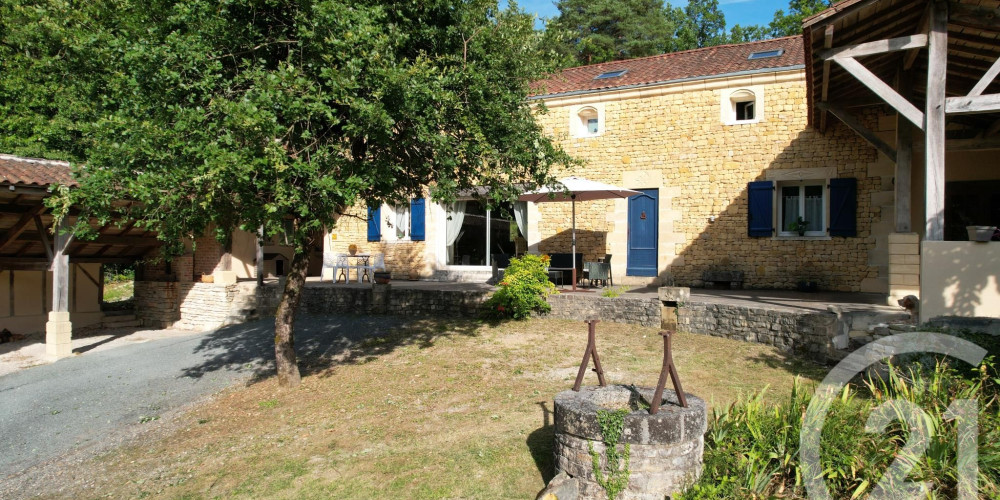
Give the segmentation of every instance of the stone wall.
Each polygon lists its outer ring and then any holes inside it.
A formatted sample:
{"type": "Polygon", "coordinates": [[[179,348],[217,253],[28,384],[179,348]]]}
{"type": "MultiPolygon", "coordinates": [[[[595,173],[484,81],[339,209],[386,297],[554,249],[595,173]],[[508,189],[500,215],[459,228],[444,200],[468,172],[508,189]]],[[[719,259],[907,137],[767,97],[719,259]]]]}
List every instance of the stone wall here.
{"type": "MultiPolygon", "coordinates": [[[[390,284],[371,287],[305,287],[299,311],[310,314],[381,314],[411,316],[425,316],[474,318],[478,316],[483,302],[492,293],[487,291],[440,290],[401,288],[393,288],[390,284]]],[[[281,286],[267,286],[258,293],[256,317],[275,315],[281,294],[281,286]]]]}
{"type": "Polygon", "coordinates": [[[821,361],[829,359],[836,351],[832,340],[841,333],[837,315],[833,313],[799,313],[719,304],[697,303],[688,303],[679,308],[678,329],[685,332],[703,334],[774,346],[783,351],[806,356],[821,361]]]}
{"type": "Polygon", "coordinates": [[[593,295],[577,294],[555,294],[549,296],[547,300],[553,309],[543,317],[576,320],[585,320],[593,318],[608,322],[634,324],[650,327],[659,327],[661,323],[660,300],[652,298],[627,298],[621,297],[611,298],[593,295]]]}
{"type": "Polygon", "coordinates": [[[157,328],[171,328],[187,330],[205,330],[219,327],[229,322],[232,308],[238,293],[237,285],[222,285],[213,283],[136,281],[134,287],[134,296],[136,316],[146,326],[157,328]]]}
{"type": "MultiPolygon", "coordinates": [[[[744,272],[746,288],[794,288],[799,280],[810,279],[826,290],[886,292],[887,288],[887,260],[885,240],[893,219],[882,211],[892,205],[892,163],[835,119],[825,135],[808,126],[804,71],[784,72],[697,81],[654,88],[547,99],[548,112],[537,117],[547,134],[557,139],[569,154],[586,162],[571,173],[633,189],[659,189],[659,278],[671,273],[679,286],[701,286],[702,272],[716,266],[744,272]],[[792,178],[808,169],[831,169],[837,177],[857,178],[857,237],[809,238],[747,237],[748,182],[792,178]],[[725,125],[719,115],[723,92],[752,85],[763,91],[762,118],[756,123],[725,125]],[[569,123],[582,104],[604,108],[605,132],[597,137],[569,137],[569,123]]],[[[616,282],[626,283],[627,200],[577,202],[577,246],[588,261],[610,252],[616,282]]],[[[565,251],[570,245],[570,203],[540,203],[540,252],[565,251]]],[[[879,117],[867,114],[863,119],[874,130],[881,130],[879,117]]],[[[570,172],[555,172],[557,178],[570,172]]]]}
{"type": "Polygon", "coordinates": [[[917,233],[895,233],[889,235],[889,294],[887,300],[889,305],[897,305],[898,300],[908,295],[920,296],[920,239],[917,233]]]}

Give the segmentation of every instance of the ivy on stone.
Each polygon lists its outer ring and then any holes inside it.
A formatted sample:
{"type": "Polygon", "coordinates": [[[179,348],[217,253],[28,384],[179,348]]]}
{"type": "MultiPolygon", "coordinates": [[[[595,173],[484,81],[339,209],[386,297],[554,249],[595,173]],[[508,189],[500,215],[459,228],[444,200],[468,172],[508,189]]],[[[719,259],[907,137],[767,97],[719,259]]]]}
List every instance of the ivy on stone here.
{"type": "Polygon", "coordinates": [[[630,413],[626,408],[617,410],[598,410],[596,416],[600,427],[606,455],[608,472],[604,474],[600,461],[600,454],[594,450],[592,442],[588,442],[588,449],[593,461],[593,469],[596,481],[606,492],[609,499],[613,500],[619,496],[627,486],[630,476],[630,443],[625,443],[619,453],[618,444],[624,429],[624,418],[630,413]]]}

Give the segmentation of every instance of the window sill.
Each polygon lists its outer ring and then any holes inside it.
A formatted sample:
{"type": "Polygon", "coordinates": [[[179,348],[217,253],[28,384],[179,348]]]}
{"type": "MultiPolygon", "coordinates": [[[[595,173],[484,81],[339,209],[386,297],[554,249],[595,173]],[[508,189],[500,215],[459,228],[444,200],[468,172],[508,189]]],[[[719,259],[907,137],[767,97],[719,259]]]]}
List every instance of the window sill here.
{"type": "Polygon", "coordinates": [[[805,236],[788,236],[780,235],[772,237],[772,240],[785,241],[829,241],[833,239],[829,235],[805,236]]]}
{"type": "Polygon", "coordinates": [[[750,120],[730,121],[724,122],[724,125],[729,126],[739,125],[756,124],[762,121],[759,119],[750,120]]]}

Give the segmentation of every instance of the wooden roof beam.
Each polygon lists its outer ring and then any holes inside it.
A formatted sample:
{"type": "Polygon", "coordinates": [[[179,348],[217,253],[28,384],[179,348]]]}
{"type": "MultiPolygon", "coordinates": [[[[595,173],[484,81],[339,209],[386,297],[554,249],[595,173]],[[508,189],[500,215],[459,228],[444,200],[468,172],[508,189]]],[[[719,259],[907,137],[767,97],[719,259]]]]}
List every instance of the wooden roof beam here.
{"type": "Polygon", "coordinates": [[[1000,58],[998,58],[990,68],[977,83],[969,93],[968,96],[972,97],[981,95],[985,90],[993,81],[1000,72],[1000,58]]]}
{"type": "Polygon", "coordinates": [[[873,73],[853,58],[847,57],[832,59],[838,64],[885,101],[898,112],[905,117],[919,129],[924,130],[924,114],[873,73]]]}
{"type": "Polygon", "coordinates": [[[1000,112],[1000,94],[989,94],[985,95],[949,97],[945,99],[945,112],[948,114],[973,113],[985,113],[1000,112]]]}
{"type": "MultiPolygon", "coordinates": [[[[903,65],[903,70],[906,71],[910,70],[920,53],[920,49],[912,49],[905,55],[903,65]]],[[[920,29],[920,33],[927,34],[929,29],[930,11],[930,3],[928,6],[924,9],[919,22],[920,29]]]]}
{"type": "Polygon", "coordinates": [[[45,205],[37,205],[23,215],[0,239],[0,250],[16,240],[29,224],[33,222],[35,216],[40,214],[46,210],[45,205]]]}
{"type": "Polygon", "coordinates": [[[997,32],[1000,31],[1000,10],[960,3],[955,3],[950,6],[947,23],[969,28],[978,29],[997,32]]]}
{"type": "MultiPolygon", "coordinates": [[[[823,60],[822,77],[821,102],[825,102],[828,100],[830,73],[832,69],[830,60],[823,60]]],[[[828,50],[832,48],[834,31],[834,27],[831,23],[824,28],[824,48],[828,50]]],[[[821,110],[820,123],[820,132],[825,133],[827,126],[827,118],[828,114],[826,110],[821,110]]]]}
{"type": "Polygon", "coordinates": [[[842,108],[828,103],[819,103],[817,106],[831,113],[847,126],[859,135],[880,152],[884,154],[895,163],[897,158],[896,150],[881,139],[872,131],[865,126],[851,114],[842,108]]]}
{"type": "Polygon", "coordinates": [[[884,40],[880,40],[853,45],[825,50],[818,55],[823,59],[853,58],[872,55],[883,54],[891,52],[926,47],[927,43],[927,34],[917,34],[884,40]]]}

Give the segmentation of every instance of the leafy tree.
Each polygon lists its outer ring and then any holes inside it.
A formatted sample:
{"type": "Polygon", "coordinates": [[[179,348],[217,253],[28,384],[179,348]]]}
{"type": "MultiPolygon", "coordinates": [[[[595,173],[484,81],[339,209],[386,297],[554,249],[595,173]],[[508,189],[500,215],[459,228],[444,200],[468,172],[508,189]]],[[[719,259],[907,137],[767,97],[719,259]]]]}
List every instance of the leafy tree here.
{"type": "Polygon", "coordinates": [[[718,0],[690,0],[684,10],[684,16],[681,22],[677,33],[678,43],[678,50],[684,50],[712,46],[727,43],[727,35],[725,29],[725,17],[719,6],[718,0]]]}
{"type": "Polygon", "coordinates": [[[757,25],[750,25],[745,27],[738,24],[731,28],[727,43],[742,43],[761,40],[768,38],[770,38],[768,28],[757,25]]]}
{"type": "Polygon", "coordinates": [[[108,41],[102,34],[78,29],[95,21],[91,9],[62,7],[32,1],[3,0],[0,4],[0,152],[53,159],[79,160],[84,157],[87,123],[94,119],[99,108],[106,66],[102,49],[108,41]]]}
{"type": "Polygon", "coordinates": [[[551,33],[547,47],[561,54],[570,55],[576,64],[589,64],[661,54],[673,49],[672,40],[676,27],[666,14],[661,0],[562,0],[557,4],[560,14],[548,23],[546,31],[551,33]]]}
{"type": "MultiPolygon", "coordinates": [[[[79,58],[107,70],[74,75],[88,83],[66,92],[74,99],[96,99],[86,139],[74,140],[69,149],[86,163],[77,170],[83,186],[62,193],[57,207],[61,215],[72,202],[102,222],[121,214],[158,233],[165,242],[176,242],[214,228],[221,239],[237,228],[274,234],[289,228],[294,253],[275,321],[275,350],[279,384],[292,387],[300,382],[292,335],[314,233],[333,226],[354,204],[406,199],[430,184],[434,200],[450,200],[458,190],[486,185],[492,199],[512,199],[519,183],[534,185],[549,182],[549,167],[570,159],[542,133],[526,100],[530,82],[548,69],[535,53],[539,39],[532,26],[534,19],[513,7],[502,12],[492,0],[393,2],[369,0],[209,0],[170,1],[104,0],[70,7],[59,0],[48,0],[43,7],[54,23],[81,41],[95,36],[99,43],[83,44],[97,52],[79,58]],[[138,202],[124,208],[115,201],[125,199],[138,202]],[[78,20],[72,10],[85,11],[78,20]]],[[[3,40],[24,39],[30,48],[45,26],[4,24],[3,40]]],[[[12,112],[36,124],[46,112],[61,118],[57,104],[36,96],[42,105],[12,112]]],[[[53,56],[54,75],[70,73],[68,60],[53,56]]],[[[27,145],[34,137],[24,132],[16,139],[27,145]]],[[[43,92],[27,85],[25,91],[43,92]]]]}
{"type": "Polygon", "coordinates": [[[790,0],[787,15],[782,9],[775,12],[774,17],[769,26],[768,38],[787,36],[801,34],[802,30],[802,22],[804,18],[811,16],[828,8],[832,5],[830,1],[826,0],[790,0]]]}

